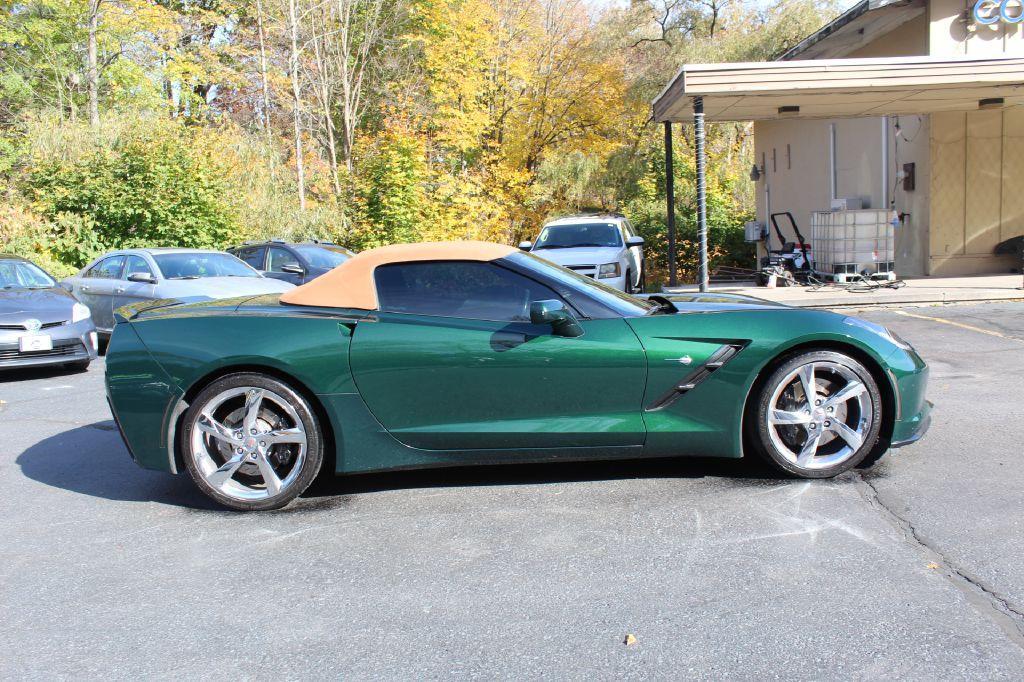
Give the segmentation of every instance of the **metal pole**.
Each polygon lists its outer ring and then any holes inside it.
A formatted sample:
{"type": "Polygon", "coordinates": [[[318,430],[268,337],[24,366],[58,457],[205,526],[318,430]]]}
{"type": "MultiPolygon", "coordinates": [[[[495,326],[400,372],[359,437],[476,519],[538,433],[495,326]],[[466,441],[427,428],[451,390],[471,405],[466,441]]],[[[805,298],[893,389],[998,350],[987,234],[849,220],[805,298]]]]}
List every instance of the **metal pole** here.
{"type": "Polygon", "coordinates": [[[695,97],[693,103],[696,163],[696,182],[699,242],[699,292],[707,292],[709,280],[708,265],[708,250],[706,204],[705,155],[705,135],[703,101],[703,97],[695,97]]]}
{"type": "Polygon", "coordinates": [[[672,143],[672,125],[670,121],[664,121],[665,152],[666,193],[667,209],[668,262],[669,268],[669,283],[672,287],[677,286],[676,241],[675,207],[674,188],[674,177],[672,143]]]}

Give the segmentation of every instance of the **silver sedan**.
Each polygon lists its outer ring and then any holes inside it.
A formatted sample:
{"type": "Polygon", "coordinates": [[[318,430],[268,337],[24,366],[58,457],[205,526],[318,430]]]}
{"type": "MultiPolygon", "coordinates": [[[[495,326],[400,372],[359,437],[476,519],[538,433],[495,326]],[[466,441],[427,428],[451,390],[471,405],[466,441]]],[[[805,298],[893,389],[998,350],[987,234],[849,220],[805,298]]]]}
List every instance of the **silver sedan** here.
{"type": "Polygon", "coordinates": [[[123,306],[151,299],[173,299],[194,301],[283,292],[295,288],[292,284],[265,277],[232,254],[211,250],[162,248],[116,250],[97,258],[76,275],[63,280],[63,285],[89,307],[100,334],[110,334],[114,325],[114,311],[123,306]]]}
{"type": "Polygon", "coordinates": [[[77,301],[71,293],[60,287],[50,275],[30,261],[19,257],[0,254],[0,369],[33,366],[62,364],[83,369],[97,356],[97,334],[88,308],[77,301]]]}

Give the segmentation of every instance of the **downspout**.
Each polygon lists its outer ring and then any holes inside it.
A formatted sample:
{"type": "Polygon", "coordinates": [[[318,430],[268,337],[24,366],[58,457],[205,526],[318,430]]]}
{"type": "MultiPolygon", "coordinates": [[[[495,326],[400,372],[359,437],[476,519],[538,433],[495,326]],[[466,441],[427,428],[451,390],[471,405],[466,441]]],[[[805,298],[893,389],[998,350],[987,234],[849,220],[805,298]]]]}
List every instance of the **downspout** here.
{"type": "Polygon", "coordinates": [[[835,123],[829,123],[829,159],[830,167],[829,171],[830,189],[830,202],[837,199],[837,161],[836,156],[837,150],[836,127],[835,123]]]}
{"type": "Polygon", "coordinates": [[[881,154],[882,158],[881,179],[882,184],[881,205],[883,209],[890,209],[889,196],[889,176],[888,171],[889,149],[889,116],[882,116],[882,141],[881,154]]]}

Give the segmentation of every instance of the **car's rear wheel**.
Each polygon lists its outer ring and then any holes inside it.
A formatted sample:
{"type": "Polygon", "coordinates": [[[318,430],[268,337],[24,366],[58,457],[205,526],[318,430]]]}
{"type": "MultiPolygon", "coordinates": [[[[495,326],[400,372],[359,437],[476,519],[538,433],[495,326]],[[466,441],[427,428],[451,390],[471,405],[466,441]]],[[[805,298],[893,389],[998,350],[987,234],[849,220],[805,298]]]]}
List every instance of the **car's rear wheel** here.
{"type": "Polygon", "coordinates": [[[323,440],[319,423],[309,402],[288,384],[268,375],[247,372],[225,376],[211,383],[196,396],[186,413],[181,438],[182,459],[190,475],[201,491],[222,505],[238,510],[248,511],[276,509],[285,506],[305,490],[318,474],[323,458],[323,440]]]}
{"type": "Polygon", "coordinates": [[[857,360],[844,354],[830,351],[810,351],[794,356],[775,370],[762,387],[756,410],[756,446],[769,461],[785,473],[804,478],[828,478],[854,467],[870,454],[877,443],[883,419],[881,395],[871,373],[857,360]]]}

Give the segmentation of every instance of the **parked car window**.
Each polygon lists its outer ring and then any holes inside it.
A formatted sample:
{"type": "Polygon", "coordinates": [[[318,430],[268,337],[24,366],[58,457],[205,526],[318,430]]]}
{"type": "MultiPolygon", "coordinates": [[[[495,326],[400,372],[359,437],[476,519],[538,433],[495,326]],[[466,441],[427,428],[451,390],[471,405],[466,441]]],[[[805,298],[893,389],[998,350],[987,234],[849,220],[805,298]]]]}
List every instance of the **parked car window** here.
{"type": "MultiPolygon", "coordinates": [[[[570,291],[583,288],[587,295],[607,310],[621,316],[630,317],[645,315],[659,307],[645,299],[635,297],[608,286],[601,282],[550,262],[533,254],[520,252],[512,254],[507,258],[517,265],[537,274],[539,278],[555,283],[564,283],[571,287],[570,291]]],[[[607,313],[567,293],[570,302],[586,315],[592,317],[608,317],[607,313]]]]}
{"type": "Polygon", "coordinates": [[[34,264],[26,261],[12,260],[0,260],[0,289],[20,289],[47,288],[56,286],[56,282],[44,271],[34,264]]]}
{"type": "Polygon", "coordinates": [[[460,318],[505,321],[529,321],[529,308],[532,301],[561,299],[552,289],[521,275],[489,263],[458,261],[400,263],[381,266],[374,271],[378,300],[381,310],[393,312],[460,318]]]}
{"type": "Polygon", "coordinates": [[[120,277],[121,272],[124,261],[124,256],[113,256],[102,260],[87,271],[85,277],[89,278],[112,279],[116,279],[120,277]]]}
{"type": "Polygon", "coordinates": [[[313,267],[318,268],[331,269],[339,265],[348,260],[351,256],[341,250],[337,250],[317,245],[296,245],[291,247],[297,252],[313,267]]]}
{"type": "Polygon", "coordinates": [[[124,279],[128,279],[129,276],[133,274],[144,274],[153,277],[154,275],[148,263],[143,258],[133,255],[128,256],[126,266],[124,272],[124,279]]]}
{"type": "Polygon", "coordinates": [[[166,279],[193,279],[224,276],[232,277],[259,277],[260,274],[232,255],[224,253],[186,252],[155,255],[154,260],[166,279]]]}
{"type": "Polygon", "coordinates": [[[267,271],[274,272],[283,272],[284,265],[300,265],[296,257],[291,252],[286,249],[278,247],[270,247],[267,271]]]}
{"type": "Polygon", "coordinates": [[[262,270],[264,265],[264,259],[266,248],[261,246],[240,249],[234,254],[239,258],[255,269],[262,270]]]}
{"type": "Polygon", "coordinates": [[[614,247],[623,245],[616,223],[586,223],[548,226],[543,229],[535,245],[533,250],[546,249],[585,247],[614,247]]]}

